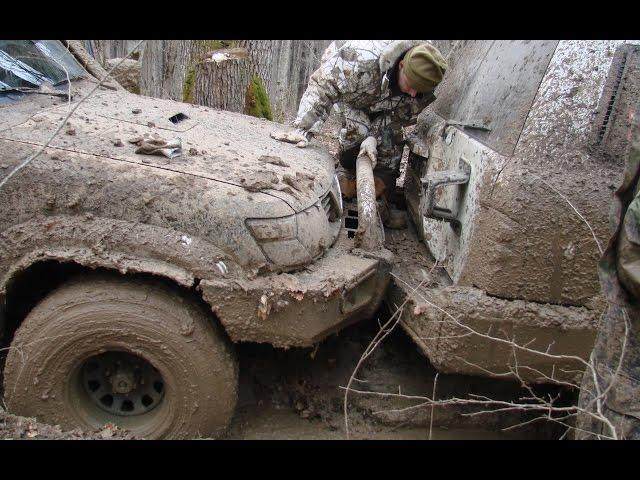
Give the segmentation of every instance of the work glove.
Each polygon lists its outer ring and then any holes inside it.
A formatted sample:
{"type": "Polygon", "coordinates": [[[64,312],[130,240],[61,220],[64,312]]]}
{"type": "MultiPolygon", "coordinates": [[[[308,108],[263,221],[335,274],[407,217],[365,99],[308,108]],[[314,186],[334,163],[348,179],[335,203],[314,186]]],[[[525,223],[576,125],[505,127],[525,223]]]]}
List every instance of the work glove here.
{"type": "Polygon", "coordinates": [[[369,136],[361,143],[359,152],[358,157],[365,155],[369,157],[372,164],[372,168],[375,168],[377,161],[377,141],[375,137],[369,136]]]}
{"type": "Polygon", "coordinates": [[[307,146],[309,142],[309,133],[301,129],[294,129],[296,130],[285,132],[271,132],[270,136],[275,139],[279,141],[296,144],[297,147],[303,148],[307,146]]]}

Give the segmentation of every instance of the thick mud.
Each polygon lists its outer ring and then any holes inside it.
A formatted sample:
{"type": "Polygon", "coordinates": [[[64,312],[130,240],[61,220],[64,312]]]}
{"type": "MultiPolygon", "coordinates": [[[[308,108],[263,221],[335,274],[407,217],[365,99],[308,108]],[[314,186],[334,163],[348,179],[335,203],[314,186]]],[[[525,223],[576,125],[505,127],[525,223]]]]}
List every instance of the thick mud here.
{"type": "MultiPolygon", "coordinates": [[[[343,407],[344,389],[362,353],[379,328],[377,318],[348,328],[324,341],[315,349],[277,350],[267,346],[248,344],[238,346],[240,365],[240,396],[235,416],[228,434],[230,439],[345,439],[343,407]]],[[[348,415],[351,439],[557,439],[564,431],[547,422],[534,422],[526,427],[504,430],[526,420],[519,412],[468,416],[471,411],[460,407],[423,407],[400,413],[388,411],[420,403],[419,401],[395,401],[375,396],[351,393],[349,397],[348,415]]],[[[359,371],[353,389],[431,397],[436,372],[402,329],[398,327],[376,350],[359,371]]],[[[476,377],[439,374],[435,398],[441,399],[453,397],[464,398],[474,394],[502,400],[515,400],[524,395],[517,383],[476,377]]],[[[553,393],[559,393],[570,403],[575,401],[575,393],[555,389],[553,393]]]]}
{"type": "MultiPolygon", "coordinates": [[[[344,430],[330,427],[323,422],[316,419],[305,419],[291,409],[276,408],[270,405],[261,407],[249,405],[238,413],[238,418],[228,438],[233,439],[264,440],[345,440],[344,430]]],[[[354,440],[495,440],[526,439],[527,435],[510,434],[478,429],[448,429],[440,427],[429,428],[398,425],[394,426],[372,423],[370,424],[358,424],[350,431],[350,438],[354,440]]]]}
{"type": "MultiPolygon", "coordinates": [[[[381,311],[373,317],[331,336],[313,348],[277,349],[267,345],[249,343],[236,345],[240,367],[240,388],[236,413],[225,437],[229,439],[345,439],[345,431],[343,409],[344,389],[359,359],[388,313],[381,311]]],[[[401,413],[388,411],[411,406],[411,401],[401,401],[356,393],[350,394],[348,414],[351,438],[356,439],[548,439],[559,438],[563,431],[545,422],[534,422],[526,427],[504,431],[524,420],[519,413],[467,416],[470,412],[459,407],[415,408],[401,413]]],[[[434,390],[435,370],[399,326],[362,366],[352,387],[365,391],[431,396],[434,390]]],[[[0,409],[0,438],[28,439],[51,438],[69,439],[82,438],[133,438],[130,433],[108,426],[89,432],[64,432],[59,427],[39,424],[34,420],[9,415],[0,409]]],[[[515,399],[524,394],[517,383],[457,375],[440,374],[437,381],[436,398],[465,397],[472,393],[498,399],[515,399]]],[[[335,131],[339,128],[338,120],[333,114],[323,133],[313,140],[336,155],[335,131]]],[[[568,403],[575,402],[575,392],[561,392],[568,403]]],[[[5,353],[0,350],[0,386],[5,353]]]]}
{"type": "MultiPolygon", "coordinates": [[[[224,439],[311,439],[334,440],[345,439],[343,408],[344,391],[340,386],[345,386],[359,358],[379,327],[375,318],[348,328],[324,341],[315,349],[275,349],[267,345],[249,344],[236,345],[240,366],[239,398],[234,418],[224,439]]],[[[350,439],[405,439],[409,440],[448,439],[558,439],[563,432],[552,424],[539,422],[509,431],[504,429],[522,422],[525,418],[518,414],[490,414],[470,417],[459,407],[440,407],[433,410],[433,422],[430,407],[419,408],[403,414],[395,414],[389,410],[407,406],[409,402],[396,402],[360,394],[351,394],[349,398],[350,439]]],[[[432,396],[435,371],[404,332],[398,327],[376,350],[359,371],[355,388],[380,392],[400,392],[404,394],[432,396]]],[[[7,414],[0,409],[0,439],[107,439],[136,438],[127,432],[108,425],[91,432],[63,431],[60,427],[40,424],[34,420],[7,414]]],[[[516,399],[522,394],[517,383],[483,378],[439,374],[435,398],[463,397],[475,393],[498,399],[516,399]]],[[[569,402],[575,401],[575,393],[561,392],[569,402]]]]}

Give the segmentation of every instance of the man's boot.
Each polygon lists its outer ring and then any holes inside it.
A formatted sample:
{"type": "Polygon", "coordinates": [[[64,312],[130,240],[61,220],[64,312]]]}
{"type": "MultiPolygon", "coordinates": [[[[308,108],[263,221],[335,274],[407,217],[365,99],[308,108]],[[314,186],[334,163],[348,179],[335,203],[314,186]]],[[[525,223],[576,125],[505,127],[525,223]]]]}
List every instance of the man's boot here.
{"type": "Polygon", "coordinates": [[[408,212],[392,208],[389,212],[388,220],[384,224],[385,227],[391,229],[403,229],[407,228],[407,213],[408,212]]]}

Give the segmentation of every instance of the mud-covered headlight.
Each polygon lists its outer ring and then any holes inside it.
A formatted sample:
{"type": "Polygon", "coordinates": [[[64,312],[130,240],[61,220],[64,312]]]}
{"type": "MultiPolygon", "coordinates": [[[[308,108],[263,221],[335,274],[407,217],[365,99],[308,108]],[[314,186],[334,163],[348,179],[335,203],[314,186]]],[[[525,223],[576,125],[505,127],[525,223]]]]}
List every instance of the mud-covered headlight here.
{"type": "Polygon", "coordinates": [[[246,223],[255,239],[261,242],[265,242],[292,239],[296,238],[297,230],[295,215],[290,216],[270,219],[248,219],[246,223]]]}
{"type": "Polygon", "coordinates": [[[246,220],[246,224],[254,238],[256,239],[266,258],[271,262],[279,266],[288,267],[303,265],[313,261],[308,251],[301,243],[297,237],[297,224],[296,215],[291,216],[269,219],[250,219],[246,220]]]}

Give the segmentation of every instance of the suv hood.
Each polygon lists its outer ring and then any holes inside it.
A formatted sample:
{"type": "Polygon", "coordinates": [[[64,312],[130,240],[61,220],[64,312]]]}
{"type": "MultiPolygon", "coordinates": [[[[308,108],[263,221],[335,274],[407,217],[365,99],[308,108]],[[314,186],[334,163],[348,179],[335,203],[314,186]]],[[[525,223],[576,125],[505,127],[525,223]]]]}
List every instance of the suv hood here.
{"type": "MultiPolygon", "coordinates": [[[[183,173],[238,186],[253,192],[258,191],[278,198],[287,203],[294,211],[299,212],[315,204],[331,188],[335,162],[327,152],[312,146],[303,149],[271,139],[270,132],[287,127],[276,123],[239,114],[200,106],[136,95],[125,91],[98,91],[80,105],[66,126],[51,143],[53,147],[126,161],[183,173]],[[145,134],[156,134],[166,140],[181,138],[183,155],[172,159],[135,153],[136,145],[127,141],[145,134]]],[[[10,138],[36,144],[44,144],[67,113],[69,106],[64,104],[38,111],[27,120],[11,129],[10,138]]],[[[75,98],[82,96],[91,86],[90,82],[82,81],[73,85],[81,87],[75,98]]]]}

